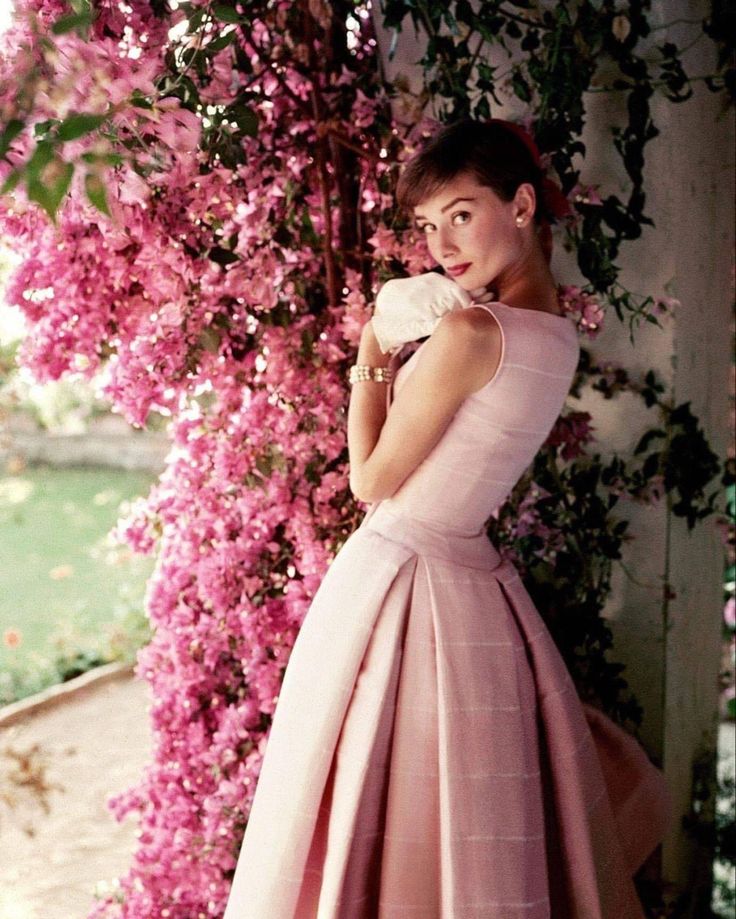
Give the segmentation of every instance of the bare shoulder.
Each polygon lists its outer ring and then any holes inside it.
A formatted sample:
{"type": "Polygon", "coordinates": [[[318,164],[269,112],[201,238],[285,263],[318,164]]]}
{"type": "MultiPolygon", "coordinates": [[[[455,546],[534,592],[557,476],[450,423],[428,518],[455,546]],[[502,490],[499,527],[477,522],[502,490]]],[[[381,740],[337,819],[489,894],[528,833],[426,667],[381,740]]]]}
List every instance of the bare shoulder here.
{"type": "Polygon", "coordinates": [[[470,340],[479,336],[487,342],[500,334],[498,322],[488,309],[472,305],[461,309],[457,309],[445,314],[437,325],[437,329],[443,326],[456,335],[466,335],[470,340]]]}
{"type": "Polygon", "coordinates": [[[497,320],[488,310],[481,308],[466,308],[449,312],[443,316],[425,346],[429,350],[427,362],[442,368],[441,373],[447,384],[467,395],[485,385],[494,374],[500,361],[502,348],[502,333],[497,320]]]}

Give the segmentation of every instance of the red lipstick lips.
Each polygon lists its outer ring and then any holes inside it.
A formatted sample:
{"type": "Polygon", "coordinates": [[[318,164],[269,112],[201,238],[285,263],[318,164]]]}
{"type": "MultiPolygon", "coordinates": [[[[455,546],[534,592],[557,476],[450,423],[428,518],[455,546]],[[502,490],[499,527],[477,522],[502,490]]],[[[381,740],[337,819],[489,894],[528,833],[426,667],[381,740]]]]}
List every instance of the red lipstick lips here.
{"type": "Polygon", "coordinates": [[[465,272],[471,263],[467,263],[460,265],[453,268],[447,268],[448,273],[452,274],[454,276],[458,276],[465,272]]]}

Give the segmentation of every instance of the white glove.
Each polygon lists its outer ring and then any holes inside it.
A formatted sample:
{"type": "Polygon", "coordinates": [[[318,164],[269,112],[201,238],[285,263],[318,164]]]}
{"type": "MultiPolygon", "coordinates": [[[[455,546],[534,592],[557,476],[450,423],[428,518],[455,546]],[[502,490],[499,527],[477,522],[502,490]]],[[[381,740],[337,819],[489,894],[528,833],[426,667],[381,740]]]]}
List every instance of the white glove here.
{"type": "Polygon", "coordinates": [[[434,271],[411,277],[391,279],[383,284],[377,295],[372,320],[372,327],[380,348],[384,354],[404,344],[431,334],[444,313],[469,306],[474,301],[472,294],[480,294],[478,302],[489,298],[489,294],[483,297],[484,288],[468,292],[450,278],[434,271]]]}

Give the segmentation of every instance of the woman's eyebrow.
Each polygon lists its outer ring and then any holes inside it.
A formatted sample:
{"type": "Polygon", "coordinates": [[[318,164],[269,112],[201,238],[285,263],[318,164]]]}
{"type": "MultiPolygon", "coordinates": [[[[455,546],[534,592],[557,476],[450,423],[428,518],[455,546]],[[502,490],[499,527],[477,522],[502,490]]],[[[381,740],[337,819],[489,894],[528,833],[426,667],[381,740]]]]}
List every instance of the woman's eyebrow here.
{"type": "MultiPolygon", "coordinates": [[[[458,197],[441,209],[441,213],[443,213],[455,204],[460,201],[469,201],[471,202],[476,201],[476,198],[464,197],[458,197]]],[[[425,219],[423,215],[419,214],[415,214],[415,219],[425,219]]]]}

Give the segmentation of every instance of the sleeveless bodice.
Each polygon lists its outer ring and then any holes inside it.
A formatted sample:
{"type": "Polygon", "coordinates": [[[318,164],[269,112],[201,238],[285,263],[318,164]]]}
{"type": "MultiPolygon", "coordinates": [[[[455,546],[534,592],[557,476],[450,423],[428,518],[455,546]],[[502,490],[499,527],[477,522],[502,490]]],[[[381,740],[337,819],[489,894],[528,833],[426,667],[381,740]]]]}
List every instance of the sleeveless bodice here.
{"type": "MultiPolygon", "coordinates": [[[[577,367],[580,349],[576,325],[571,318],[546,312],[511,307],[499,302],[472,305],[466,308],[484,308],[493,315],[502,333],[502,355],[492,379],[464,400],[437,444],[392,496],[379,502],[383,510],[424,523],[433,529],[465,536],[482,532],[493,512],[504,502],[545,441],[561,411],[577,367]]],[[[388,405],[412,372],[422,345],[397,370],[388,397],[388,405]]]]}

